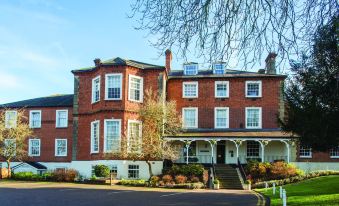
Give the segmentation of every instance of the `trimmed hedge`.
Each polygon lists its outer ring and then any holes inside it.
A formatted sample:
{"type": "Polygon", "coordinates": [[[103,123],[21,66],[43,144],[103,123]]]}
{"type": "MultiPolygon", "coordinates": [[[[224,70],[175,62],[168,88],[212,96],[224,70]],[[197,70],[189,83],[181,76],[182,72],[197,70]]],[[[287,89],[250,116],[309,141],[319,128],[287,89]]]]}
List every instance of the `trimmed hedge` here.
{"type": "Polygon", "coordinates": [[[20,172],[12,174],[12,176],[11,178],[16,180],[35,181],[48,181],[67,182],[74,182],[77,177],[78,177],[78,173],[76,170],[72,169],[67,169],[65,170],[58,170],[51,172],[47,172],[41,175],[35,174],[31,172],[20,172]]]}
{"type": "Polygon", "coordinates": [[[299,182],[305,180],[322,176],[335,175],[339,175],[339,171],[317,171],[305,175],[301,175],[287,178],[278,180],[272,180],[263,182],[259,182],[252,185],[253,190],[254,188],[258,189],[261,188],[265,188],[265,183],[267,183],[269,187],[272,187],[274,182],[276,186],[281,186],[287,184],[299,182]]]}
{"type": "Polygon", "coordinates": [[[123,179],[117,184],[121,185],[136,186],[146,186],[146,181],[141,179],[137,180],[127,180],[123,179]]]}
{"type": "Polygon", "coordinates": [[[96,177],[109,177],[110,173],[110,170],[108,166],[104,165],[96,165],[94,168],[94,172],[96,177]]]}

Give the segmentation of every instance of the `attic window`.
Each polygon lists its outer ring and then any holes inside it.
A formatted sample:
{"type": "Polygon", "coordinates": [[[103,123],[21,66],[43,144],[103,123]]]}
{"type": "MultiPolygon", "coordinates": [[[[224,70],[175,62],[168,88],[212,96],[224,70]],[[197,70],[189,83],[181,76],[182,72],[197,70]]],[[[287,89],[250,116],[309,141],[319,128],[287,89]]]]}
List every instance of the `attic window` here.
{"type": "Polygon", "coordinates": [[[184,67],[184,74],[187,75],[196,75],[198,72],[198,64],[185,64],[184,67]]]}
{"type": "Polygon", "coordinates": [[[216,74],[224,74],[225,72],[225,64],[223,63],[215,63],[213,66],[213,73],[216,74]]]}

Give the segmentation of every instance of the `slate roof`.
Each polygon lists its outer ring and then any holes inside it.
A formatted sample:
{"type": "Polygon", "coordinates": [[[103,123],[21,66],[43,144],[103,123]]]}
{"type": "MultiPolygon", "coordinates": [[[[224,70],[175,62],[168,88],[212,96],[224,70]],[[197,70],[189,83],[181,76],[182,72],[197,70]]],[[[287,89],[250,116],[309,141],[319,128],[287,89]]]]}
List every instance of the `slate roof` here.
{"type": "Polygon", "coordinates": [[[184,70],[172,70],[169,75],[169,79],[184,78],[204,78],[209,77],[213,78],[226,77],[276,77],[285,78],[286,76],[287,75],[275,74],[269,74],[253,72],[244,71],[238,70],[234,70],[226,69],[225,73],[223,74],[214,74],[212,69],[207,69],[209,70],[199,70],[197,75],[185,75],[183,71],[184,70]]]}
{"type": "MultiPolygon", "coordinates": [[[[166,69],[164,68],[166,67],[152,64],[150,64],[134,60],[130,60],[121,58],[120,57],[116,57],[108,60],[102,61],[101,64],[103,66],[112,66],[110,65],[117,66],[131,66],[142,69],[166,69]]],[[[86,72],[91,71],[96,69],[98,67],[86,67],[88,68],[83,68],[75,70],[72,70],[73,73],[82,72],[86,72]]]]}
{"type": "Polygon", "coordinates": [[[21,167],[22,166],[26,164],[27,164],[37,169],[38,170],[47,170],[47,167],[37,162],[33,162],[28,161],[24,162],[23,162],[13,167],[12,166],[12,170],[14,170],[21,167]]]}
{"type": "Polygon", "coordinates": [[[32,99],[19,101],[0,105],[0,108],[12,108],[31,107],[72,107],[73,105],[73,94],[68,94],[66,95],[57,95],[45,97],[36,98],[32,99]]]}

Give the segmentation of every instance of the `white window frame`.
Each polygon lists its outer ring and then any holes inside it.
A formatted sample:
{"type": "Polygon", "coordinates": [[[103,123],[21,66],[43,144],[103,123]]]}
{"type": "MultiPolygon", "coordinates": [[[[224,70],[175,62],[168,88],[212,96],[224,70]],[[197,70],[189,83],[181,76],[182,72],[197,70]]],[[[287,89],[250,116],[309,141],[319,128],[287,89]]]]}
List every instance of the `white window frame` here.
{"type": "Polygon", "coordinates": [[[90,143],[90,150],[91,154],[94,154],[99,153],[100,149],[100,121],[98,120],[94,121],[92,121],[91,124],[91,128],[90,143]],[[97,132],[98,137],[97,137],[98,139],[98,149],[97,151],[93,150],[94,148],[94,135],[93,137],[94,124],[98,123],[96,124],[98,124],[98,129],[97,127],[98,133],[97,132]]]}
{"type": "Polygon", "coordinates": [[[91,98],[92,100],[92,104],[93,104],[100,101],[100,97],[101,83],[101,78],[102,77],[98,76],[92,79],[92,96],[91,94],[92,98],[91,98]],[[98,92],[99,92],[98,100],[95,100],[95,81],[98,80],[99,80],[98,92]]]}
{"type": "Polygon", "coordinates": [[[228,98],[229,96],[229,89],[230,91],[229,86],[229,81],[215,81],[215,98],[228,98]],[[222,84],[227,86],[226,96],[219,96],[217,93],[217,85],[220,85],[218,84],[222,84]]]}
{"type": "Polygon", "coordinates": [[[260,107],[246,107],[245,110],[245,125],[246,129],[261,129],[262,127],[262,108],[260,107]],[[252,127],[247,126],[247,122],[248,112],[249,109],[259,109],[259,120],[258,127],[256,127],[250,126],[252,127]]]}
{"type": "Polygon", "coordinates": [[[184,75],[197,75],[198,73],[199,68],[198,64],[185,64],[183,65],[184,75]],[[187,73],[186,70],[187,72],[186,67],[188,67],[189,66],[194,66],[196,68],[195,73],[196,74],[187,74],[187,73]]]}
{"type": "Polygon", "coordinates": [[[17,111],[15,110],[8,110],[10,111],[6,111],[5,114],[5,128],[15,128],[17,125],[17,111]],[[15,113],[15,118],[16,120],[13,125],[10,125],[9,120],[9,113],[15,113]]]}
{"type": "Polygon", "coordinates": [[[250,141],[246,141],[246,157],[251,158],[258,158],[260,157],[260,153],[261,149],[260,144],[258,141],[252,140],[250,141]],[[251,153],[253,154],[255,149],[256,150],[257,150],[258,155],[249,155],[247,154],[251,153]],[[255,146],[257,147],[253,148],[254,147],[250,148],[249,146],[254,146],[250,144],[252,143],[255,143],[255,146]]]}
{"type": "Polygon", "coordinates": [[[122,100],[122,85],[123,77],[122,73],[109,73],[111,74],[106,74],[105,77],[105,100],[122,100]],[[109,77],[113,77],[115,76],[119,76],[120,78],[120,97],[118,98],[109,98],[108,95],[108,79],[109,77]]]}
{"type": "Polygon", "coordinates": [[[63,138],[58,138],[56,139],[55,140],[55,156],[58,157],[66,157],[68,153],[68,143],[67,139],[63,138]],[[58,146],[57,142],[60,141],[65,141],[66,143],[66,147],[65,149],[66,153],[64,154],[57,154],[58,152],[58,146]]]}
{"type": "Polygon", "coordinates": [[[114,151],[111,149],[112,150],[107,150],[107,126],[107,122],[119,122],[119,132],[118,130],[119,138],[119,150],[117,151],[120,151],[121,147],[121,121],[122,123],[121,119],[105,119],[104,122],[104,151],[105,153],[114,151]]]}
{"type": "Polygon", "coordinates": [[[312,148],[311,147],[307,148],[305,148],[302,146],[300,146],[299,149],[299,157],[302,158],[312,158],[312,148]],[[301,150],[310,150],[309,153],[309,155],[300,155],[301,151],[300,153],[301,150]]]}
{"type": "Polygon", "coordinates": [[[128,175],[128,179],[139,179],[140,177],[140,166],[136,164],[132,164],[127,166],[127,170],[128,174],[126,175],[128,175]],[[135,171],[137,176],[138,177],[130,177],[130,171],[135,171]],[[138,168],[130,168],[130,166],[135,166],[138,168]]]}
{"type": "Polygon", "coordinates": [[[245,88],[245,94],[246,98],[258,98],[262,97],[262,81],[260,80],[256,81],[246,81],[245,88]],[[258,96],[251,96],[247,94],[248,90],[248,84],[259,84],[259,87],[258,96]]]}
{"type": "Polygon", "coordinates": [[[339,146],[335,147],[329,150],[330,158],[339,158],[339,146]],[[337,153],[335,155],[331,155],[332,151],[334,152],[332,153],[337,153]],[[333,151],[336,150],[338,151],[333,151]]]}
{"type": "Polygon", "coordinates": [[[229,107],[215,107],[214,112],[214,121],[215,125],[214,123],[215,128],[221,129],[219,128],[229,128],[229,107]],[[217,126],[217,110],[226,110],[226,126],[224,127],[217,126]]]}
{"type": "Polygon", "coordinates": [[[193,129],[198,128],[198,107],[186,107],[182,108],[183,125],[181,126],[186,129],[193,129]],[[195,119],[196,117],[195,125],[190,127],[186,127],[185,124],[184,119],[185,121],[185,110],[195,110],[195,119]]]}
{"type": "Polygon", "coordinates": [[[213,74],[221,75],[221,74],[217,74],[216,72],[216,68],[214,68],[218,65],[220,65],[224,68],[221,69],[223,69],[223,73],[222,74],[225,74],[225,70],[226,66],[225,63],[214,63],[213,66],[213,74]]]}
{"type": "Polygon", "coordinates": [[[41,140],[39,139],[29,139],[29,156],[35,157],[36,156],[40,156],[41,154],[41,140]],[[39,143],[39,154],[32,154],[32,141],[38,141],[39,143]]]}
{"type": "Polygon", "coordinates": [[[40,110],[30,110],[29,113],[29,122],[30,128],[41,128],[42,115],[42,111],[40,110]],[[33,123],[33,113],[37,113],[35,112],[39,113],[40,123],[39,121],[39,126],[34,126],[33,123]]]}
{"type": "MultiPolygon", "coordinates": [[[[128,120],[127,125],[127,143],[129,153],[130,151],[130,146],[129,148],[130,142],[130,124],[133,123],[138,123],[139,125],[139,133],[141,143],[142,141],[142,121],[136,120],[128,120]]],[[[141,151],[142,147],[141,149],[140,147],[140,153],[141,151]]]]}
{"type": "Polygon", "coordinates": [[[68,111],[67,109],[63,109],[61,110],[56,110],[56,128],[67,128],[68,126],[68,111]],[[59,126],[60,122],[59,121],[59,112],[66,112],[66,125],[64,126],[59,126]]]}
{"type": "Polygon", "coordinates": [[[133,75],[129,75],[128,88],[128,100],[134,102],[142,103],[143,101],[143,94],[144,96],[143,91],[144,86],[143,83],[144,85],[143,81],[143,77],[133,75]],[[133,78],[140,79],[140,100],[136,100],[131,98],[131,79],[133,78]]]}
{"type": "Polygon", "coordinates": [[[199,88],[198,82],[196,81],[192,82],[183,82],[182,87],[182,97],[185,98],[198,98],[199,88]],[[196,95],[194,96],[186,96],[185,93],[185,85],[195,85],[196,87],[196,95]]]}

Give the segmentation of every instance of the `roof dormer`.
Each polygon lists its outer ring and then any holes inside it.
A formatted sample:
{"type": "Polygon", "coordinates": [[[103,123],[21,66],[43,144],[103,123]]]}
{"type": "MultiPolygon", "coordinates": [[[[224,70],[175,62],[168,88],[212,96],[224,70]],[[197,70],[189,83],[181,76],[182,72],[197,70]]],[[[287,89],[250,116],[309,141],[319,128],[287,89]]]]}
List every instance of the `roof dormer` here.
{"type": "Polygon", "coordinates": [[[213,74],[225,74],[226,66],[225,62],[217,62],[213,64],[213,74]]]}
{"type": "Polygon", "coordinates": [[[183,65],[184,69],[184,75],[197,75],[198,73],[198,63],[190,62],[191,63],[186,63],[183,65]]]}

